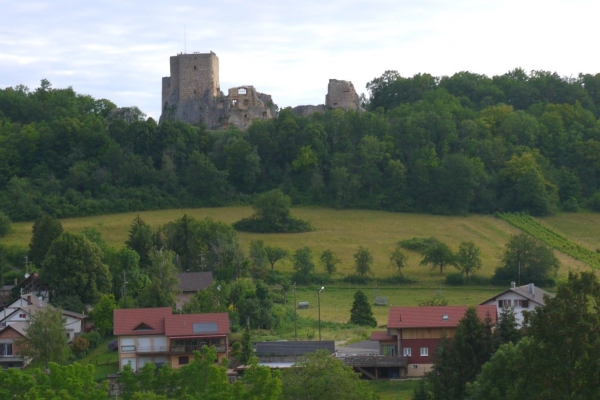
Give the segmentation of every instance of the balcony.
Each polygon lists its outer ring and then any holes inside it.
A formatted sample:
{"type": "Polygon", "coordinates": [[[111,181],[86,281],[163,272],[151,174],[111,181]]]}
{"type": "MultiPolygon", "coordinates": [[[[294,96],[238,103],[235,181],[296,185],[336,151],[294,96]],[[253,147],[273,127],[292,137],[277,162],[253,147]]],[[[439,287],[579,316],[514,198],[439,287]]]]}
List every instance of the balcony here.
{"type": "Polygon", "coordinates": [[[138,354],[142,353],[146,354],[150,354],[150,353],[154,354],[161,353],[169,353],[169,349],[168,346],[148,346],[146,347],[138,346],[136,352],[138,354]]]}
{"type": "Polygon", "coordinates": [[[402,356],[353,356],[349,357],[345,357],[343,360],[345,364],[350,366],[357,367],[398,367],[407,366],[407,358],[402,356]]]}
{"type": "MultiPolygon", "coordinates": [[[[200,351],[203,346],[203,345],[178,346],[176,346],[176,345],[171,347],[171,353],[174,354],[191,354],[195,351],[200,351]]],[[[223,346],[212,346],[216,348],[217,353],[225,353],[226,351],[226,346],[222,345],[223,346]]]]}

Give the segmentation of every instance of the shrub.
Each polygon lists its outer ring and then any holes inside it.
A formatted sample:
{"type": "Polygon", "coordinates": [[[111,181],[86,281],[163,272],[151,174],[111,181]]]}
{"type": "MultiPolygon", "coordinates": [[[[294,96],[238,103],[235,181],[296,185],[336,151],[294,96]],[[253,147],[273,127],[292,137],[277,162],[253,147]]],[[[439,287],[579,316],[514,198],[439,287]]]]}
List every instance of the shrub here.
{"type": "Polygon", "coordinates": [[[96,348],[101,341],[102,339],[100,334],[96,331],[91,331],[86,333],[82,333],[80,337],[86,339],[89,343],[91,349],[92,349],[96,348]]]}
{"type": "Polygon", "coordinates": [[[90,342],[86,339],[80,336],[75,338],[74,338],[72,342],[71,347],[72,350],[75,355],[79,355],[87,351],[90,346],[90,342]]]}
{"type": "Polygon", "coordinates": [[[600,192],[596,192],[589,201],[588,203],[588,207],[592,209],[594,211],[600,212],[600,192]]]}
{"type": "Polygon", "coordinates": [[[373,280],[370,278],[365,276],[361,276],[354,274],[346,276],[341,280],[344,282],[354,284],[367,284],[371,282],[373,280]]]}
{"type": "Polygon", "coordinates": [[[462,274],[458,273],[452,273],[447,275],[445,281],[447,285],[454,286],[460,286],[465,285],[465,278],[462,274]]]}
{"type": "Polygon", "coordinates": [[[418,252],[422,254],[430,247],[440,242],[436,237],[431,237],[429,238],[416,238],[406,239],[398,242],[399,246],[405,249],[414,251],[418,252]]]}
{"type": "Polygon", "coordinates": [[[406,277],[402,275],[403,276],[391,276],[389,277],[376,279],[379,283],[384,284],[412,284],[417,283],[417,281],[406,277]]]}

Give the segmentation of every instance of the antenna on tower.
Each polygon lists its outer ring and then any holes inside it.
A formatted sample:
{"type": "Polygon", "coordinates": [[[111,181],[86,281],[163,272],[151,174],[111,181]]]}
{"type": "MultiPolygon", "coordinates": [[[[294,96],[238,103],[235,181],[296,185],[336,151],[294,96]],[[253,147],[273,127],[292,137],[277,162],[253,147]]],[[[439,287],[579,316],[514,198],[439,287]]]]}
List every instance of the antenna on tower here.
{"type": "Polygon", "coordinates": [[[184,54],[188,53],[187,52],[186,45],[187,47],[186,36],[186,28],[184,24],[184,54]]]}

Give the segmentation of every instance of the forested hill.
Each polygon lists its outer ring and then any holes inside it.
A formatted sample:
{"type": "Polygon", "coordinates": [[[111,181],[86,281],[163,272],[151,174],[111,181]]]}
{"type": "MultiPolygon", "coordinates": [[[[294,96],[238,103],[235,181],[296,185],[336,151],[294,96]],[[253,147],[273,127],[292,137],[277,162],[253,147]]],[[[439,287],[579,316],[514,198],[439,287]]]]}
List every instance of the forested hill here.
{"type": "Polygon", "coordinates": [[[423,73],[407,79],[390,70],[367,84],[370,95],[366,112],[331,111],[299,118],[286,109],[275,120],[254,123],[246,132],[231,130],[211,133],[200,127],[168,122],[159,125],[139,112],[130,113],[130,122],[110,116],[115,104],[75,93],[72,89],[54,89],[46,79],[34,92],[22,86],[0,90],[0,208],[14,220],[31,220],[43,212],[63,217],[151,209],[216,205],[249,200],[249,195],[280,187],[298,204],[323,204],[341,208],[364,208],[452,214],[473,212],[524,211],[537,216],[586,206],[600,211],[600,74],[566,78],[547,72],[515,70],[501,76],[488,77],[464,72],[440,79],[423,73]]]}

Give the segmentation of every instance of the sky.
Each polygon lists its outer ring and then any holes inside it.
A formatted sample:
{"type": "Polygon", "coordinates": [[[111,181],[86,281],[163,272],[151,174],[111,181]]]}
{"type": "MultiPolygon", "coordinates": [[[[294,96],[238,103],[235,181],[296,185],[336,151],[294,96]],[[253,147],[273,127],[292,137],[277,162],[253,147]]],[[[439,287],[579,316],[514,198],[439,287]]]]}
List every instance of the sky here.
{"type": "Polygon", "coordinates": [[[42,79],[48,79],[54,88],[71,87],[78,93],[111,100],[120,107],[137,106],[150,117],[159,119],[161,107],[161,78],[170,75],[168,58],[182,52],[215,52],[219,58],[221,89],[251,84],[260,92],[270,94],[279,107],[324,103],[329,79],[352,80],[358,93],[366,93],[365,84],[389,70],[396,70],[405,78],[421,72],[441,76],[467,71],[491,76],[505,73],[515,68],[552,71],[565,76],[600,72],[600,57],[597,46],[600,2],[596,0],[489,0],[438,0],[305,0],[301,1],[233,0],[110,1],[62,0],[0,0],[0,88],[23,84],[34,90],[42,79]]]}

